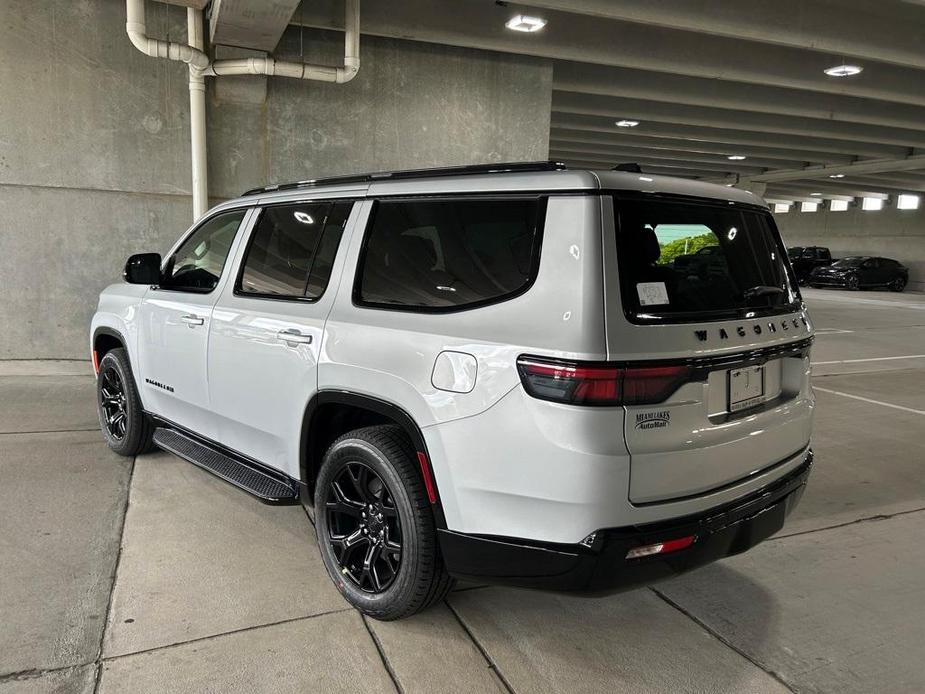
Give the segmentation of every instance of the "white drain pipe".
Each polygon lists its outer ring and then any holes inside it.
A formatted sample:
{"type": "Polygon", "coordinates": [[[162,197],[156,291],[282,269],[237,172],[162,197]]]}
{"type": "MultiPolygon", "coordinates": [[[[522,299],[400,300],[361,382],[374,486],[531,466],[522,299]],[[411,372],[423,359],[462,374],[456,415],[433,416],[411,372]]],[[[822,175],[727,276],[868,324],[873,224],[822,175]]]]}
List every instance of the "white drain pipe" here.
{"type": "Polygon", "coordinates": [[[212,61],[204,51],[202,11],[187,7],[188,45],[147,37],[145,17],[145,0],[126,0],[126,31],[135,48],[150,56],[184,62],[189,65],[191,156],[193,204],[194,222],[208,210],[205,76],[237,75],[248,74],[289,77],[339,83],[348,82],[354,78],[360,68],[359,45],[359,31],[360,11],[359,0],[346,0],[344,68],[276,60],[272,57],[212,61]]]}
{"type": "Polygon", "coordinates": [[[138,50],[152,57],[159,57],[187,63],[191,66],[203,70],[209,66],[211,59],[201,50],[186,44],[165,41],[148,37],[146,31],[145,8],[144,0],[126,0],[126,31],[130,39],[138,50]]]}
{"type": "Polygon", "coordinates": [[[344,59],[344,67],[336,67],[276,60],[270,56],[259,58],[217,60],[206,70],[206,74],[217,76],[251,74],[255,75],[278,76],[341,83],[348,82],[354,78],[360,68],[359,45],[359,33],[360,9],[359,0],[346,0],[344,59]]]}
{"type": "MultiPolygon", "coordinates": [[[[204,74],[202,70],[189,64],[190,123],[193,208],[194,221],[203,216],[208,209],[206,113],[206,91],[204,74]]],[[[187,8],[188,40],[193,50],[204,51],[203,29],[203,12],[192,8],[187,8]]]]}

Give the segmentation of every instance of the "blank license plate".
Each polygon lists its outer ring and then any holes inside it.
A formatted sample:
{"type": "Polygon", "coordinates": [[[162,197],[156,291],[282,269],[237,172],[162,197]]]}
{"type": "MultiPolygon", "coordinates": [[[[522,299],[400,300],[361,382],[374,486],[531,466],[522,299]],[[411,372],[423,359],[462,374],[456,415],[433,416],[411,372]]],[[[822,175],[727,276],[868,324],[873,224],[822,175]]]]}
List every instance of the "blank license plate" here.
{"type": "Polygon", "coordinates": [[[729,411],[733,412],[743,410],[759,404],[763,401],[765,392],[764,379],[764,366],[753,366],[729,371],[729,411]]]}

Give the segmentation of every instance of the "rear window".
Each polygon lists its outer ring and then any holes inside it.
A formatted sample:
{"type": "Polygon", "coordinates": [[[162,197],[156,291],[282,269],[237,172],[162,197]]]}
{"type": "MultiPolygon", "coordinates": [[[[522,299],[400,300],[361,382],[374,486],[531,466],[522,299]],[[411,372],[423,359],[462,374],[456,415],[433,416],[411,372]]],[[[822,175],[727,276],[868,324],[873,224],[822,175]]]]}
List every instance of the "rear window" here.
{"type": "Polygon", "coordinates": [[[450,311],[501,301],[526,291],[535,276],[539,254],[542,202],[539,198],[485,199],[460,199],[450,200],[383,200],[377,202],[368,231],[356,289],[356,300],[362,305],[430,311],[450,311]]]}
{"type": "Polygon", "coordinates": [[[322,295],[329,280],[334,259],[352,203],[311,202],[269,207],[263,210],[251,238],[236,289],[239,294],[276,298],[317,299],[322,295]]]}
{"type": "Polygon", "coordinates": [[[785,312],[798,308],[800,298],[789,278],[784,249],[769,214],[733,206],[682,202],[615,199],[614,204],[617,217],[617,241],[624,309],[631,318],[646,321],[690,321],[737,317],[750,312],[761,313],[785,312]]]}

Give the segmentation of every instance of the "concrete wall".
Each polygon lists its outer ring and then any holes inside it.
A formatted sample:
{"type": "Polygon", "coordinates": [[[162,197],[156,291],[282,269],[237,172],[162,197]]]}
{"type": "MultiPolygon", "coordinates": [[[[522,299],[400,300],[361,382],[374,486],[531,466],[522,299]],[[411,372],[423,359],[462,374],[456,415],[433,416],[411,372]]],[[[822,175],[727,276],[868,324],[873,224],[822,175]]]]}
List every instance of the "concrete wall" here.
{"type": "Polygon", "coordinates": [[[878,211],[862,211],[858,205],[844,212],[832,212],[824,209],[814,213],[802,213],[793,209],[788,213],[775,215],[775,219],[787,246],[821,245],[830,248],[834,257],[842,257],[850,255],[874,255],[898,260],[910,269],[909,291],[925,291],[925,209],[911,210],[901,210],[891,207],[878,211]]]}
{"type": "MultiPolygon", "coordinates": [[[[87,358],[87,327],[100,288],[119,279],[126,256],[144,250],[164,251],[189,224],[191,215],[186,69],[183,65],[146,57],[133,48],[124,34],[124,6],[120,0],[4,0],[0,36],[0,325],[0,358],[87,358]]],[[[344,86],[281,79],[231,78],[217,86],[212,80],[209,101],[210,195],[217,201],[264,183],[369,170],[492,161],[542,159],[547,156],[552,70],[550,63],[521,57],[363,36],[361,48],[362,68],[356,80],[344,86]]],[[[336,62],[343,53],[340,34],[292,29],[284,37],[278,53],[298,56],[301,44],[307,59],[336,62]]],[[[185,39],[185,10],[148,2],[148,24],[151,35],[185,39]]]]}

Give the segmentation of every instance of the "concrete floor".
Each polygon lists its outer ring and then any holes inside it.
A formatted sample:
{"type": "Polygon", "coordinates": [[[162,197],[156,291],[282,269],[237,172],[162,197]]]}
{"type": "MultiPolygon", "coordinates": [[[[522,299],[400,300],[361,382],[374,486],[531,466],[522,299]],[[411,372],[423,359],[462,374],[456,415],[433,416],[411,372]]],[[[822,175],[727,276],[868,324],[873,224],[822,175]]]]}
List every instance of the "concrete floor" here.
{"type": "Polygon", "coordinates": [[[820,332],[814,352],[817,395],[816,471],[801,505],[780,535],[749,552],[653,588],[595,600],[497,588],[464,587],[435,609],[399,624],[366,620],[346,605],[325,576],[310,527],[300,508],[264,506],[208,474],[163,452],[125,461],[109,452],[97,431],[92,382],[86,363],[0,363],[0,692],[277,692],[300,691],[425,692],[917,692],[925,690],[925,482],[925,295],[810,290],[805,293],[820,332]]]}

